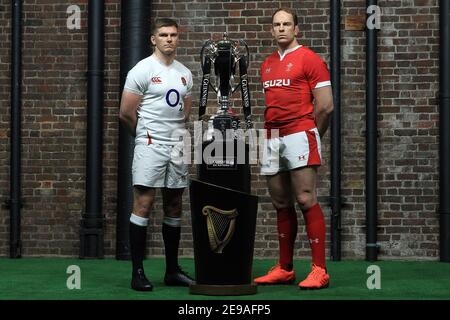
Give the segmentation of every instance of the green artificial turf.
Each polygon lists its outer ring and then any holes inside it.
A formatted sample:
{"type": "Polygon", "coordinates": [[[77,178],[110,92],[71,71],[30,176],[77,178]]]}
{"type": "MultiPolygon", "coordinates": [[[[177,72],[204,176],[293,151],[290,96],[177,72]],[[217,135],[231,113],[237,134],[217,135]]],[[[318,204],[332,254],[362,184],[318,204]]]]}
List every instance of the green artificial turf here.
{"type": "MultiPolygon", "coordinates": [[[[163,284],[164,268],[164,258],[147,258],[144,265],[147,275],[154,285],[154,291],[141,293],[130,289],[130,274],[131,262],[112,259],[88,260],[61,258],[26,258],[16,259],[0,258],[0,300],[200,300],[317,300],[341,300],[345,299],[370,300],[407,300],[450,299],[450,263],[422,261],[379,261],[371,263],[364,261],[352,261],[328,262],[327,267],[331,278],[330,287],[322,290],[310,291],[299,290],[296,284],[306,276],[309,271],[310,265],[308,261],[295,261],[297,280],[293,285],[259,286],[257,294],[242,296],[215,296],[191,295],[188,288],[180,287],[168,287],[163,284]],[[68,289],[66,283],[71,274],[65,273],[70,265],[78,265],[81,271],[81,289],[68,289]],[[367,268],[371,265],[379,266],[381,273],[381,289],[368,289],[366,283],[371,274],[367,274],[367,268]]],[[[276,260],[254,260],[253,271],[255,276],[264,275],[276,260]]],[[[195,276],[193,259],[184,258],[179,260],[184,270],[195,276]]]]}

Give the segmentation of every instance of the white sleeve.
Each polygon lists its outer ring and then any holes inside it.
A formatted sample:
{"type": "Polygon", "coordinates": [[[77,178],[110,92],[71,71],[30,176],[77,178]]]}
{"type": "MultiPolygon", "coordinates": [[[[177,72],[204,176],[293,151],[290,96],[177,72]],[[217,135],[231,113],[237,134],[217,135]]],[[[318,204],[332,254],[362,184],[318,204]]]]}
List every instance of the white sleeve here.
{"type": "Polygon", "coordinates": [[[129,71],[127,75],[126,81],[124,87],[126,90],[139,95],[145,95],[143,94],[147,91],[148,85],[148,80],[147,73],[143,67],[138,64],[129,71]]]}
{"type": "Polygon", "coordinates": [[[190,96],[192,95],[193,79],[192,74],[189,69],[188,78],[187,91],[185,96],[188,97],[186,96],[190,96]]]}

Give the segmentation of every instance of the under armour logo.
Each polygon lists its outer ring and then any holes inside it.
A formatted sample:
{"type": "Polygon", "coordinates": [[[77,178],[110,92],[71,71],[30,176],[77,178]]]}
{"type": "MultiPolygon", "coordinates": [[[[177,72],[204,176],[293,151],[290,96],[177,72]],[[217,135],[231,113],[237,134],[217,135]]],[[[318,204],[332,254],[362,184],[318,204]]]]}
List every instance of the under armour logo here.
{"type": "Polygon", "coordinates": [[[300,155],[299,158],[300,161],[302,161],[306,160],[306,155],[300,155]]]}
{"type": "Polygon", "coordinates": [[[317,243],[319,243],[319,239],[317,238],[315,239],[309,239],[310,244],[315,243],[319,244],[317,243]]]}
{"type": "Polygon", "coordinates": [[[283,233],[280,233],[279,236],[280,238],[284,238],[287,236],[283,233]]]}
{"type": "Polygon", "coordinates": [[[271,69],[272,68],[266,68],[265,71],[265,73],[270,73],[271,69]]]}
{"type": "Polygon", "coordinates": [[[290,62],[287,66],[286,70],[287,72],[291,71],[291,69],[293,66],[292,62],[291,64],[290,62]]]}

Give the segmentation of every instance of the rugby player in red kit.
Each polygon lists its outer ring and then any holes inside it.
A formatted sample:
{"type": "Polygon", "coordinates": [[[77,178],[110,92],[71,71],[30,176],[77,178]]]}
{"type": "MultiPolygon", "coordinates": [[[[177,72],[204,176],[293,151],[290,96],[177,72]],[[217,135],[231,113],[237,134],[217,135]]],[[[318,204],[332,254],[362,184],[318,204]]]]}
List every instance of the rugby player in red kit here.
{"type": "Polygon", "coordinates": [[[321,139],[327,130],[333,107],[332,91],[329,72],[325,63],[315,52],[299,44],[296,37],[299,33],[298,18],[292,9],[279,9],[272,16],[272,34],[277,42],[278,50],[265,59],[261,66],[260,72],[265,96],[265,129],[267,129],[267,138],[265,142],[265,158],[262,162],[261,174],[266,176],[269,193],[277,214],[277,226],[279,242],[279,261],[267,274],[253,280],[259,285],[293,283],[296,278],[293,262],[294,246],[297,234],[297,214],[295,208],[295,200],[303,214],[312,255],[312,268],[306,278],[297,285],[302,289],[321,289],[329,286],[329,278],[325,262],[325,248],[326,228],[322,210],[317,200],[316,185],[318,168],[321,164],[321,139]]]}

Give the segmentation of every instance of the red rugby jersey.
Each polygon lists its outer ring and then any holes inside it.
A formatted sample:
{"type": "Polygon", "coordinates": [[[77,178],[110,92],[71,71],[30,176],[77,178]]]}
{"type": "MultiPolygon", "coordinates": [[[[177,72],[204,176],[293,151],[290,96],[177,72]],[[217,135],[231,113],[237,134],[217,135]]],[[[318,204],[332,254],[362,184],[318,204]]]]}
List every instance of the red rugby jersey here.
{"type": "Polygon", "coordinates": [[[265,129],[279,129],[280,136],[284,136],[290,134],[311,129],[316,126],[313,111],[313,99],[312,90],[318,88],[331,85],[329,72],[325,63],[318,54],[303,46],[298,46],[294,48],[286,50],[282,56],[277,50],[263,61],[260,72],[265,95],[265,101],[266,105],[265,114],[265,129]]]}

